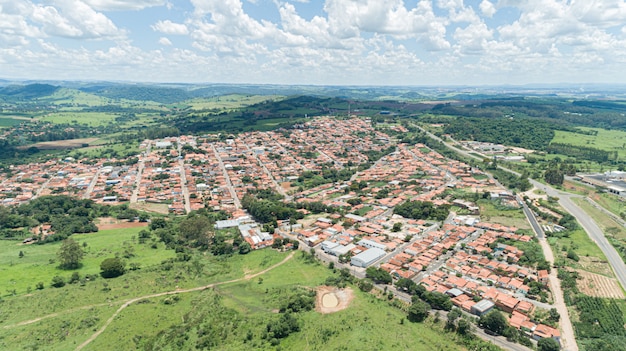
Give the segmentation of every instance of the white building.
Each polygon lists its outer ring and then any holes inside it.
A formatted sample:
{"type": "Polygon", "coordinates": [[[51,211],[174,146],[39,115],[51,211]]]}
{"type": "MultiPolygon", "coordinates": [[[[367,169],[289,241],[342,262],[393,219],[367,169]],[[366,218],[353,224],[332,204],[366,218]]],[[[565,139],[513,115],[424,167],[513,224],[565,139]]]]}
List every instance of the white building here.
{"type": "Polygon", "coordinates": [[[376,248],[371,248],[351,258],[351,265],[359,267],[366,268],[381,258],[385,256],[386,252],[383,250],[376,248]]]}

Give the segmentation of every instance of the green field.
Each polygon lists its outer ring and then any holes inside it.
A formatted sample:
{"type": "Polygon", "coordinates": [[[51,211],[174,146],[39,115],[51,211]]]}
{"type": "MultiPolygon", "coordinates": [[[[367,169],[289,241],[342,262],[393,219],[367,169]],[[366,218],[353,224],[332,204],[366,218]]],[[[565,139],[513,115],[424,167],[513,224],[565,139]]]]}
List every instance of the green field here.
{"type": "Polygon", "coordinates": [[[115,118],[120,115],[101,112],[60,112],[58,113],[51,113],[40,118],[40,120],[58,124],[81,124],[91,126],[100,126],[115,122],[115,118]]]}
{"type": "Polygon", "coordinates": [[[190,106],[192,110],[231,110],[236,109],[270,100],[275,100],[282,97],[275,95],[269,95],[265,96],[261,95],[248,95],[232,94],[230,95],[226,95],[208,98],[201,98],[189,100],[181,103],[181,105],[185,105],[190,106]]]}
{"type": "MultiPolygon", "coordinates": [[[[4,295],[9,290],[16,290],[17,294],[24,294],[29,287],[34,290],[36,284],[41,281],[48,287],[52,277],[58,275],[68,278],[73,271],[58,269],[57,254],[61,243],[23,245],[14,241],[1,241],[0,246],[0,286],[5,287],[0,293],[4,295]],[[24,253],[23,258],[18,257],[20,250],[24,253]]],[[[107,230],[89,234],[76,234],[72,236],[79,244],[88,243],[85,248],[86,254],[81,268],[77,271],[83,276],[87,274],[99,274],[99,265],[105,258],[113,257],[117,254],[123,254],[125,250],[132,250],[134,257],[127,258],[128,263],[139,263],[145,267],[157,264],[163,260],[175,256],[171,250],[164,250],[161,243],[158,249],[151,249],[147,244],[141,245],[132,240],[142,228],[130,228],[117,230],[107,230]]]]}
{"type": "Polygon", "coordinates": [[[626,132],[618,130],[609,130],[597,128],[590,128],[580,127],[579,129],[586,131],[596,131],[598,135],[587,135],[563,131],[556,130],[552,142],[556,143],[560,143],[578,146],[591,147],[607,151],[617,151],[619,159],[623,160],[626,156],[626,132]]]}
{"type": "MultiPolygon", "coordinates": [[[[0,313],[0,349],[32,349],[63,350],[74,349],[102,327],[124,301],[149,294],[215,282],[226,281],[269,268],[288,255],[272,250],[260,250],[244,256],[236,255],[225,260],[213,258],[200,258],[204,264],[201,274],[193,274],[192,264],[176,263],[168,270],[162,265],[131,272],[119,278],[68,285],[59,289],[49,288],[26,295],[5,298],[0,313]]],[[[276,309],[282,304],[281,296],[298,287],[313,288],[321,284],[333,272],[322,265],[304,260],[301,252],[296,257],[257,278],[218,286],[213,289],[148,298],[132,304],[118,315],[103,333],[87,346],[84,350],[117,350],[142,349],[150,345],[162,349],[191,349],[200,336],[190,324],[201,321],[215,319],[215,323],[225,323],[219,317],[224,313],[229,316],[228,334],[233,335],[248,332],[252,337],[248,343],[242,336],[232,340],[226,335],[218,336],[227,342],[218,346],[220,350],[261,349],[275,349],[260,337],[268,321],[277,319],[276,309]]],[[[363,350],[397,349],[426,350],[440,349],[454,350],[463,348],[454,344],[455,336],[444,333],[439,326],[406,322],[406,313],[371,295],[363,293],[353,288],[355,296],[348,309],[331,314],[323,315],[313,311],[298,313],[301,331],[280,341],[281,348],[291,350],[352,349],[357,342],[363,350]]],[[[100,241],[92,241],[91,246],[99,245],[100,241]]]]}
{"type": "Polygon", "coordinates": [[[493,201],[480,199],[477,203],[480,208],[481,220],[491,223],[495,223],[509,226],[513,226],[519,229],[531,229],[530,225],[521,208],[508,208],[495,203],[493,201]]]}
{"type": "Polygon", "coordinates": [[[25,121],[22,119],[18,119],[7,117],[0,117],[0,128],[3,128],[15,126],[23,122],[25,121]]]}

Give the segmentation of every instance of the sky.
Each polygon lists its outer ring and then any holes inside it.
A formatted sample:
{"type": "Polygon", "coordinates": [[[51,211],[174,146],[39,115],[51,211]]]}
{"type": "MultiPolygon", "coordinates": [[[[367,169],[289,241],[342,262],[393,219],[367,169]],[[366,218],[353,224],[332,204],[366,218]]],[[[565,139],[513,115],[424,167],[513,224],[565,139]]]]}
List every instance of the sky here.
{"type": "Polygon", "coordinates": [[[154,82],[346,85],[503,85],[581,83],[626,83],[626,1],[618,0],[234,0],[0,0],[0,78],[46,80],[92,80],[154,82]]]}

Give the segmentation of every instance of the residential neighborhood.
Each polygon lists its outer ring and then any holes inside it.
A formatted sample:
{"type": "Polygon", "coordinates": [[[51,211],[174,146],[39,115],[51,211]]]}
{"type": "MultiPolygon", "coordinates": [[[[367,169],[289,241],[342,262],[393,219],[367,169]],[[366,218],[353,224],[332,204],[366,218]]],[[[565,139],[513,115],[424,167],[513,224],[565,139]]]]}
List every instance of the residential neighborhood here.
{"type": "MultiPolygon", "coordinates": [[[[425,145],[397,143],[380,129],[374,129],[369,120],[360,118],[340,119],[325,117],[308,120],[294,129],[229,135],[184,136],[142,141],[138,156],[124,159],[79,160],[68,158],[36,164],[14,166],[10,177],[0,181],[0,199],[4,205],[20,204],[42,195],[67,194],[104,203],[123,203],[165,213],[184,214],[201,209],[225,212],[229,218],[215,223],[216,229],[236,228],[253,249],[271,246],[274,239],[282,237],[295,239],[319,253],[362,274],[367,267],[376,266],[388,272],[395,279],[408,279],[420,284],[427,290],[448,295],[455,306],[472,315],[481,316],[496,307],[509,314],[509,324],[535,339],[549,337],[559,341],[559,329],[535,321],[533,311],[550,307],[544,294],[541,300],[536,291],[548,291],[547,274],[520,260],[525,254],[514,243],[528,243],[534,237],[512,226],[483,220],[476,202],[454,195],[459,191],[519,209],[517,199],[479,169],[445,157],[425,145]],[[268,189],[295,203],[322,203],[331,213],[315,215],[304,209],[298,210],[308,216],[296,223],[281,222],[271,233],[248,214],[241,204],[245,194],[268,189]],[[453,209],[443,221],[407,218],[395,213],[401,204],[422,202],[453,209]]],[[[402,130],[402,125],[388,127],[402,130]]]]}

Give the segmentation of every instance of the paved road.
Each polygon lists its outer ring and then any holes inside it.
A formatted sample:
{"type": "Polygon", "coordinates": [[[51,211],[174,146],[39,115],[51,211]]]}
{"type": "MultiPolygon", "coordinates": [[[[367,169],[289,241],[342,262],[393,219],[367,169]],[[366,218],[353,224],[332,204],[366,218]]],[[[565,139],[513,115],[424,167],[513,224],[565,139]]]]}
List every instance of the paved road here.
{"type": "Polygon", "coordinates": [[[147,145],[146,150],[142,156],[141,154],[138,164],[138,170],[136,175],[135,186],[131,196],[130,203],[138,203],[138,193],[140,189],[140,186],[143,174],[143,171],[145,167],[145,158],[150,154],[151,150],[151,141],[149,141],[147,145]]]}
{"type": "Polygon", "coordinates": [[[559,204],[567,211],[575,217],[591,239],[595,242],[605,255],[622,287],[626,288],[626,265],[615,249],[608,241],[599,227],[592,218],[588,215],[577,205],[570,198],[579,196],[573,195],[555,189],[530,179],[531,184],[545,191],[547,195],[559,198],[559,204]]]}
{"type": "Polygon", "coordinates": [[[238,198],[227,171],[224,166],[224,165],[223,161],[213,143],[211,146],[215,155],[215,156],[219,163],[220,167],[223,171],[223,175],[227,184],[228,189],[234,202],[236,209],[240,209],[242,207],[241,204],[240,200],[238,198]]]}
{"type": "Polygon", "coordinates": [[[91,181],[82,197],[82,199],[89,199],[91,194],[97,183],[99,176],[101,172],[101,169],[98,169],[91,181]]]}
{"type": "Polygon", "coordinates": [[[179,138],[177,141],[178,148],[179,162],[178,161],[179,167],[182,193],[184,202],[184,205],[186,213],[190,213],[191,211],[190,201],[190,197],[188,188],[184,164],[184,160],[182,157],[182,144],[179,138]]]}
{"type": "MultiPolygon", "coordinates": [[[[549,284],[554,297],[554,308],[556,308],[561,317],[559,324],[562,332],[561,341],[561,346],[564,351],[578,351],[578,346],[575,340],[575,335],[565,302],[563,296],[560,281],[557,276],[557,269],[552,269],[549,276],[549,284]]],[[[522,207],[526,216],[537,236],[545,258],[551,265],[554,263],[554,256],[551,248],[546,239],[543,231],[536,218],[525,202],[522,201],[518,194],[518,198],[522,203],[522,207]]]]}

